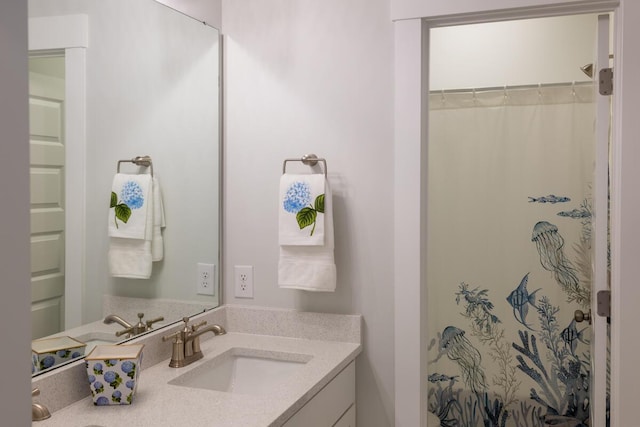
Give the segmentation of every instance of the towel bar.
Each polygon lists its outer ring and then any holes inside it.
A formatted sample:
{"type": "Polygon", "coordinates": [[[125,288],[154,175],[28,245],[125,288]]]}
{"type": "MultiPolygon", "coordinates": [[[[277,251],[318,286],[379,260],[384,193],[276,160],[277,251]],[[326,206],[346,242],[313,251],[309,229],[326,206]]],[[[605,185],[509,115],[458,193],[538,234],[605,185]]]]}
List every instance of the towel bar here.
{"type": "Polygon", "coordinates": [[[309,166],[315,166],[318,162],[322,162],[324,166],[324,174],[327,178],[327,169],[326,160],[323,158],[319,158],[314,154],[308,154],[300,158],[288,158],[283,161],[283,174],[287,173],[286,172],[286,163],[290,161],[297,161],[309,166]]]}
{"type": "Polygon", "coordinates": [[[150,156],[138,156],[134,158],[129,160],[119,160],[117,164],[117,173],[120,173],[120,167],[121,163],[125,162],[129,163],[133,163],[139,166],[150,167],[150,172],[152,179],[153,177],[153,166],[152,161],[150,156]]]}

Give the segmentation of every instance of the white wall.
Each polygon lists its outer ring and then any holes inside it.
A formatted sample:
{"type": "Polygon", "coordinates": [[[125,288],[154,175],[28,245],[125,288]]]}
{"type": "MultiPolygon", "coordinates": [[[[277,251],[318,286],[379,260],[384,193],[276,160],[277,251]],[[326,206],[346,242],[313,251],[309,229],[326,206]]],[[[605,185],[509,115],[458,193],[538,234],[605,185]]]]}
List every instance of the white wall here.
{"type": "MultiPolygon", "coordinates": [[[[361,313],[364,317],[364,352],[357,361],[358,425],[370,427],[393,425],[394,412],[393,403],[393,201],[393,38],[388,0],[315,1],[311,0],[228,0],[223,3],[223,33],[225,37],[225,169],[224,206],[225,302],[340,313],[361,313]],[[278,240],[278,185],[284,158],[298,157],[311,152],[326,158],[334,197],[334,215],[336,238],[337,292],[330,294],[318,294],[277,288],[278,240]],[[233,265],[248,264],[254,266],[255,298],[251,300],[233,298],[233,265]]],[[[305,170],[304,166],[287,163],[288,171],[305,170]]]]}
{"type": "Polygon", "coordinates": [[[591,81],[579,68],[583,65],[594,62],[597,16],[591,14],[560,17],[476,24],[435,28],[430,31],[430,90],[494,87],[521,85],[591,81]]]}
{"type": "MultiPolygon", "coordinates": [[[[195,295],[196,262],[218,264],[218,123],[218,84],[219,51],[217,31],[153,1],[130,1],[126,0],[94,1],[60,0],[55,2],[31,0],[29,9],[32,16],[84,13],[89,16],[89,45],[86,62],[87,66],[86,267],[87,275],[83,306],[83,321],[93,321],[102,317],[102,295],[196,300],[215,306],[217,298],[195,295]],[[148,280],[111,278],[108,270],[107,201],[118,160],[132,158],[138,155],[150,155],[162,189],[167,227],[164,231],[165,259],[154,264],[152,277],[148,280]]],[[[136,173],[137,167],[124,163],[120,172],[136,173]]]]}
{"type": "Polygon", "coordinates": [[[0,2],[0,77],[0,91],[3,101],[0,107],[0,196],[4,210],[0,224],[0,286],[2,290],[2,302],[0,312],[0,338],[10,350],[4,352],[2,359],[4,367],[0,384],[0,412],[3,424],[17,427],[31,425],[28,409],[31,401],[29,360],[26,356],[30,351],[31,329],[30,312],[29,219],[29,199],[28,100],[27,35],[27,3],[22,0],[0,2]]]}
{"type": "Polygon", "coordinates": [[[221,0],[156,0],[159,2],[165,4],[202,22],[205,22],[220,30],[222,21],[221,0]]]}

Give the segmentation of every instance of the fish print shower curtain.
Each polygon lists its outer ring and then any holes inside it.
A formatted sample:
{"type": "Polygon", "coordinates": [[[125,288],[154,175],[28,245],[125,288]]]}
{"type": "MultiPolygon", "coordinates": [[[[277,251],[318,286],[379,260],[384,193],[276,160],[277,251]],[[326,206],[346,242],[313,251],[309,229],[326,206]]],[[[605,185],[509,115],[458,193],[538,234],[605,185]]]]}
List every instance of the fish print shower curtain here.
{"type": "Polygon", "coordinates": [[[589,425],[590,331],[587,322],[575,323],[574,310],[588,311],[591,297],[591,227],[595,134],[595,109],[592,84],[572,84],[529,88],[438,93],[430,94],[428,163],[427,278],[429,341],[427,367],[428,411],[439,417],[442,426],[495,426],[538,427],[556,425],[575,427],[589,425]]]}

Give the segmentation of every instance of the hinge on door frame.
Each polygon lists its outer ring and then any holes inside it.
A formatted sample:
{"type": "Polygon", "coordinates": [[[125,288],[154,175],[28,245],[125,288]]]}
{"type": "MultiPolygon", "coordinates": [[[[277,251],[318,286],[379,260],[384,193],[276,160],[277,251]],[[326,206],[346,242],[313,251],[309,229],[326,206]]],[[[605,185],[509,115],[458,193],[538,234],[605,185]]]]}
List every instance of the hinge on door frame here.
{"type": "Polygon", "coordinates": [[[599,93],[602,95],[612,95],[613,91],[613,68],[604,68],[599,70],[599,93]]]}
{"type": "Polygon", "coordinates": [[[611,317],[611,290],[602,290],[597,292],[597,314],[602,317],[611,317]]]}

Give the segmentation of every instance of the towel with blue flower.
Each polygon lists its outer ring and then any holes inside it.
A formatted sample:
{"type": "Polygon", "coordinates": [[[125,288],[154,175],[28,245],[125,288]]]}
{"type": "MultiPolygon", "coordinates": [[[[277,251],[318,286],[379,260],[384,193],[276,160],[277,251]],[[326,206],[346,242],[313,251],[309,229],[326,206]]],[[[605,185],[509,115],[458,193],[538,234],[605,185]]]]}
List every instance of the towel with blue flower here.
{"type": "Polygon", "coordinates": [[[109,215],[109,236],[114,237],[134,239],[145,239],[148,223],[149,223],[147,215],[153,212],[149,202],[151,199],[151,176],[147,174],[121,174],[119,173],[114,176],[112,187],[109,215]]]}
{"type": "Polygon", "coordinates": [[[325,177],[321,174],[298,175],[294,174],[283,174],[280,181],[279,237],[279,245],[308,246],[324,245],[325,231],[325,177]]]}
{"type": "Polygon", "coordinates": [[[336,268],[334,258],[334,241],[331,187],[323,174],[300,175],[286,174],[281,176],[279,206],[279,232],[280,254],[278,266],[278,285],[282,288],[319,292],[334,292],[336,287],[336,268]]]}

